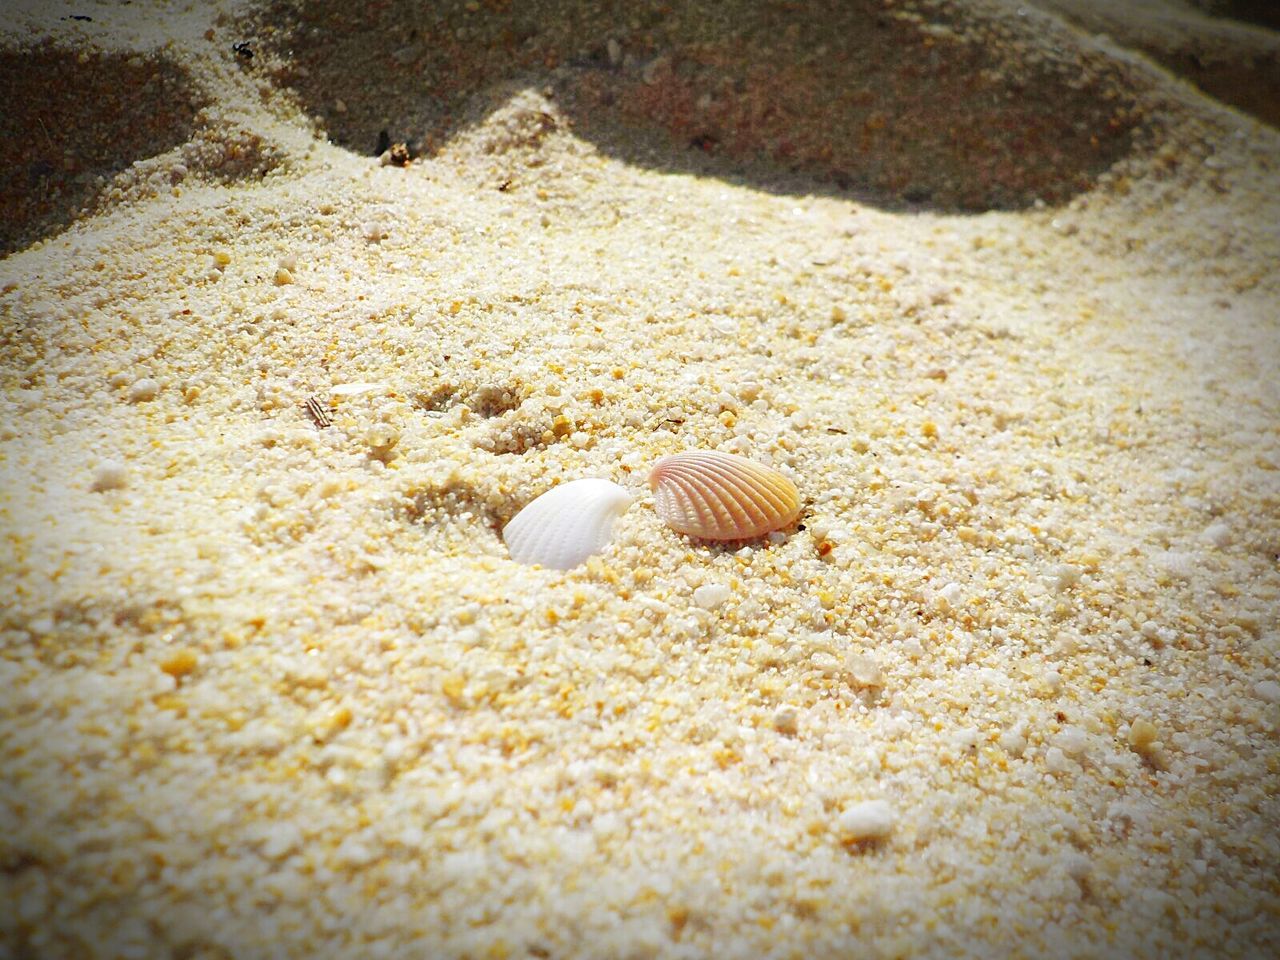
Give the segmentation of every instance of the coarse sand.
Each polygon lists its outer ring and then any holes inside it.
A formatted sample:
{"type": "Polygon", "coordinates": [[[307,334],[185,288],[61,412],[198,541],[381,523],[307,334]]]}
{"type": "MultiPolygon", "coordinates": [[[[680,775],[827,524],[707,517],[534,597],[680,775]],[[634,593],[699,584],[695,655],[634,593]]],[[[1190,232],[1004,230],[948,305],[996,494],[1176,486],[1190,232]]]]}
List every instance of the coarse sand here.
{"type": "Polygon", "coordinates": [[[133,2],[30,0],[6,5],[0,30],[0,765],[0,958],[736,958],[1263,957],[1280,955],[1280,138],[1274,126],[1275,27],[1246,4],[1146,0],[1113,17],[1092,0],[798,0],[794,2],[133,2]],[[799,520],[759,540],[721,545],[681,537],[655,516],[646,476],[656,458],[693,447],[735,452],[780,469],[801,491],[799,520]],[[603,552],[567,573],[514,563],[502,527],[539,493],[577,477],[607,477],[635,496],[603,552]]]}

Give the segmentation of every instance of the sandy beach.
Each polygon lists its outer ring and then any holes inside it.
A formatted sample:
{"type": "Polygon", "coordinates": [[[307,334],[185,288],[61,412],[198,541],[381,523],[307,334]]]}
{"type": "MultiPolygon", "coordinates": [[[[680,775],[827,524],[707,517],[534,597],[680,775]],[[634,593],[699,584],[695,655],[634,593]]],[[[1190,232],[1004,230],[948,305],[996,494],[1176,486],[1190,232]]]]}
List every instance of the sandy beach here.
{"type": "Polygon", "coordinates": [[[88,2],[22,0],[0,21],[0,912],[0,958],[40,958],[1253,958],[1280,955],[1280,117],[1280,28],[1265,4],[1071,0],[803,0],[784,2],[88,2]],[[750,542],[708,542],[674,532],[655,512],[647,474],[659,457],[696,448],[734,453],[780,470],[800,490],[799,518],[750,542]],[[602,552],[567,572],[513,561],[502,528],[539,494],[583,476],[611,479],[634,497],[602,552]]]}

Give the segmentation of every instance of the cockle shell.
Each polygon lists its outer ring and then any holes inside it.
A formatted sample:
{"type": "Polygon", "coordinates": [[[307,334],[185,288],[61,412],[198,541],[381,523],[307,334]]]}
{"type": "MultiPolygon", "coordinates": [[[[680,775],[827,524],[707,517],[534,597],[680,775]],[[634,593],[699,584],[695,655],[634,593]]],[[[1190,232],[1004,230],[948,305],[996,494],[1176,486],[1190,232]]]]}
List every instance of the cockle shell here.
{"type": "Polygon", "coordinates": [[[667,524],[680,533],[711,540],[733,540],[754,538],[787,525],[798,515],[800,507],[799,494],[794,484],[777,470],[736,455],[713,451],[692,450],[662,458],[654,465],[648,481],[655,494],[655,511],[667,524]]]}
{"type": "Polygon", "coordinates": [[[502,536],[513,559],[519,562],[561,570],[571,569],[602,550],[610,541],[614,522],[631,504],[632,498],[621,485],[599,478],[584,478],[556,486],[527,504],[503,529],[502,536]]]}

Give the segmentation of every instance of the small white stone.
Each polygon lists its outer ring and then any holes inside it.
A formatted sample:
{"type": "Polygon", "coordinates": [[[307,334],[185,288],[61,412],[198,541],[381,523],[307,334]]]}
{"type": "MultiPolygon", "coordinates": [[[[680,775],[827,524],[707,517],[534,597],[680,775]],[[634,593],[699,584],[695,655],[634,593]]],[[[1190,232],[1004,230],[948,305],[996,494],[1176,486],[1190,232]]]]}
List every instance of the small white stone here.
{"type": "Polygon", "coordinates": [[[879,687],[884,685],[884,674],[878,662],[870,656],[861,654],[852,654],[846,659],[851,679],[860,687],[879,687]]]}
{"type": "Polygon", "coordinates": [[[895,819],[893,810],[885,800],[872,800],[857,803],[845,809],[840,815],[837,825],[839,831],[846,840],[854,841],[882,839],[890,834],[893,828],[895,819]]]}
{"type": "Polygon", "coordinates": [[[722,584],[703,584],[694,590],[693,595],[694,604],[703,609],[710,610],[715,609],[728,600],[731,595],[731,589],[722,584]]]}
{"type": "Polygon", "coordinates": [[[1257,683],[1254,687],[1254,691],[1257,696],[1264,701],[1270,703],[1275,703],[1280,702],[1280,684],[1275,681],[1265,680],[1257,683]]]}
{"type": "Polygon", "coordinates": [[[1027,746],[1027,740],[1020,726],[1002,732],[998,741],[1001,748],[1012,757],[1021,757],[1027,746]]]}
{"type": "Polygon", "coordinates": [[[821,517],[814,517],[807,521],[807,528],[814,540],[819,541],[826,539],[831,529],[831,525],[828,519],[821,517]]]}
{"type": "Polygon", "coordinates": [[[819,650],[810,654],[810,664],[815,668],[827,675],[834,675],[839,672],[840,662],[832,653],[824,650],[819,650]]]}
{"type": "Polygon", "coordinates": [[[1214,546],[1220,549],[1227,547],[1232,541],[1232,536],[1231,531],[1228,525],[1220,521],[1212,524],[1203,531],[1203,537],[1214,546]]]}
{"type": "Polygon", "coordinates": [[[1068,564],[1059,564],[1052,567],[1048,572],[1047,578],[1052,589],[1058,592],[1066,590],[1080,581],[1082,574],[1081,570],[1068,564]]]}
{"type": "Polygon", "coordinates": [[[1046,769],[1052,773],[1060,773],[1065,772],[1068,768],[1068,762],[1064,753],[1059,747],[1055,746],[1047,748],[1044,756],[1046,769]]]}
{"type": "Polygon", "coordinates": [[[1061,633],[1057,635],[1056,642],[1054,646],[1054,652],[1057,656],[1070,657],[1078,651],[1080,646],[1078,638],[1068,633],[1061,633]]]}
{"type": "Polygon", "coordinates": [[[94,475],[91,485],[92,492],[100,492],[124,488],[128,481],[127,472],[124,465],[116,461],[105,461],[99,465],[94,475]]]}
{"type": "Polygon", "coordinates": [[[961,599],[962,589],[959,584],[950,581],[935,593],[935,604],[943,610],[949,610],[954,608],[959,604],[961,599]]]}
{"type": "Polygon", "coordinates": [[[158,394],[159,388],[158,382],[152,378],[145,377],[135,380],[129,392],[129,401],[134,402],[151,401],[158,394]]]}
{"type": "Polygon", "coordinates": [[[1061,749],[1067,756],[1077,756],[1083,753],[1087,747],[1088,739],[1086,734],[1081,728],[1073,726],[1066,726],[1054,738],[1054,745],[1061,749]]]}

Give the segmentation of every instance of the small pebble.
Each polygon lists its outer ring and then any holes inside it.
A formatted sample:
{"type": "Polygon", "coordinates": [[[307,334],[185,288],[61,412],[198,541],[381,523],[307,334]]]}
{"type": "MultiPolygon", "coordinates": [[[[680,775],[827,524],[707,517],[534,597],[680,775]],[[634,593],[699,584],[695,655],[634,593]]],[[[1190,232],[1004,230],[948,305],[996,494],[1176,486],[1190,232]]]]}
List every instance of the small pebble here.
{"type": "Polygon", "coordinates": [[[192,651],[188,649],[182,649],[173,652],[159,662],[160,669],[165,673],[177,679],[188,675],[194,671],[198,665],[198,656],[192,651]]]}
{"type": "Polygon", "coordinates": [[[1231,529],[1224,523],[1220,522],[1216,522],[1207,527],[1203,532],[1204,538],[1214,546],[1220,549],[1227,547],[1232,541],[1231,529]]]}
{"type": "Polygon", "coordinates": [[[731,597],[731,590],[723,584],[703,584],[695,589],[693,593],[694,603],[699,607],[706,610],[714,610],[731,597]]]}
{"type": "Polygon", "coordinates": [[[1052,773],[1060,773],[1065,772],[1068,768],[1068,761],[1063,751],[1058,746],[1054,746],[1047,749],[1044,756],[1046,769],[1052,773]]]}
{"type": "Polygon", "coordinates": [[[1021,757],[1027,746],[1027,740],[1020,727],[1002,731],[998,741],[1001,748],[1012,757],[1021,757]]]}
{"type": "Polygon", "coordinates": [[[847,662],[851,678],[858,687],[880,687],[884,685],[884,675],[879,663],[870,656],[855,654],[848,657],[847,662]]]}
{"type": "Polygon", "coordinates": [[[1082,574],[1081,570],[1068,564],[1057,564],[1049,570],[1047,578],[1051,587],[1057,592],[1061,592],[1080,582],[1082,574]]]}
{"type": "Polygon", "coordinates": [[[144,377],[134,381],[129,393],[129,401],[134,402],[150,401],[155,398],[159,390],[159,383],[152,378],[144,377]]]}
{"type": "Polygon", "coordinates": [[[845,809],[840,815],[837,825],[839,831],[846,842],[853,842],[882,839],[890,834],[893,828],[895,819],[893,810],[887,802],[882,800],[873,800],[857,803],[845,809]]]}
{"type": "Polygon", "coordinates": [[[124,488],[127,484],[127,472],[124,465],[116,461],[106,461],[99,465],[94,475],[91,485],[92,492],[101,492],[124,488]]]}
{"type": "Polygon", "coordinates": [[[398,429],[393,424],[379,423],[371,426],[366,432],[365,440],[368,446],[375,452],[387,452],[399,442],[400,436],[398,429]]]}
{"type": "Polygon", "coordinates": [[[820,517],[813,517],[807,521],[807,528],[811,535],[815,541],[820,541],[827,538],[831,528],[830,520],[820,517]]]}
{"type": "Polygon", "coordinates": [[[959,584],[950,581],[935,593],[935,605],[944,611],[953,609],[961,603],[962,589],[959,584]]]}
{"type": "Polygon", "coordinates": [[[1152,723],[1143,719],[1132,722],[1128,735],[1128,744],[1135,752],[1144,753],[1151,749],[1158,737],[1158,731],[1152,723]]]}
{"type": "Polygon", "coordinates": [[[1280,684],[1275,681],[1265,680],[1257,683],[1254,687],[1255,694],[1262,700],[1269,703],[1276,703],[1280,702],[1280,684]]]}
{"type": "Polygon", "coordinates": [[[779,709],[773,716],[773,725],[776,731],[788,736],[795,736],[798,732],[798,712],[793,708],[785,707],[779,709]]]}
{"type": "Polygon", "coordinates": [[[1088,741],[1086,733],[1080,727],[1066,726],[1054,738],[1054,745],[1061,749],[1067,756],[1078,756],[1085,751],[1088,741]]]}

